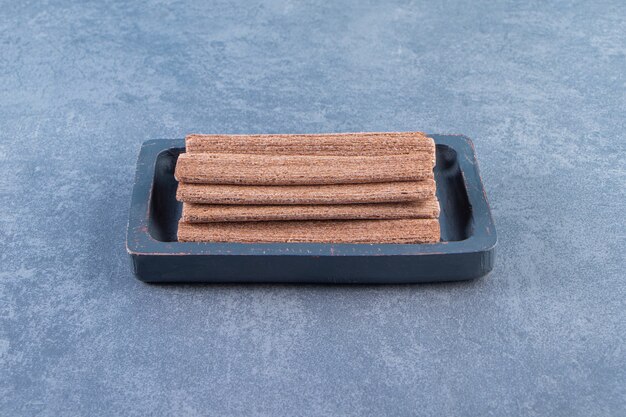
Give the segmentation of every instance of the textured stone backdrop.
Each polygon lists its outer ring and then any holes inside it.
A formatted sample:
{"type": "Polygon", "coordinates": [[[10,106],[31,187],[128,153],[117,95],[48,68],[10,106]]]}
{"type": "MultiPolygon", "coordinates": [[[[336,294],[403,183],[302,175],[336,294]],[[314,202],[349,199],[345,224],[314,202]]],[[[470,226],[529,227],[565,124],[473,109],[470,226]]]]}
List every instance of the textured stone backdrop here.
{"type": "Polygon", "coordinates": [[[229,1],[5,1],[0,6],[0,412],[4,415],[419,415],[620,415],[626,409],[626,258],[626,137],[626,4],[622,1],[427,2],[407,1],[268,1],[260,3],[229,1]],[[136,157],[142,140],[182,136],[189,132],[276,133],[398,130],[463,133],[474,139],[500,239],[495,269],[489,277],[469,283],[404,286],[149,286],[132,278],[125,248],[125,230],[136,157]]]}

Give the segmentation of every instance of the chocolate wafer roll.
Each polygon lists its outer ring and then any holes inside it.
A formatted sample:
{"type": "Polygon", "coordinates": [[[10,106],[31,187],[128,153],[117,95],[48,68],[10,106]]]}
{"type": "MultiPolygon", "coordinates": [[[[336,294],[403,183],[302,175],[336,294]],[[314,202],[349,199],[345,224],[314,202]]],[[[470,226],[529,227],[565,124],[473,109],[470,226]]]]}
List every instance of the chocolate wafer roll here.
{"type": "Polygon", "coordinates": [[[434,197],[436,190],[435,182],[433,178],[420,181],[356,184],[308,185],[278,186],[269,186],[178,183],[177,199],[184,202],[210,204],[253,204],[258,205],[269,204],[273,205],[332,204],[373,203],[419,201],[434,197]]]}
{"type": "Polygon", "coordinates": [[[269,222],[215,223],[191,223],[179,222],[178,227],[178,241],[183,242],[230,242],[253,243],[298,242],[333,243],[434,243],[439,241],[439,221],[435,219],[409,219],[407,220],[344,220],[269,222]]]}
{"type": "Polygon", "coordinates": [[[188,223],[223,222],[277,221],[302,220],[379,219],[403,219],[426,218],[437,218],[439,214],[439,205],[436,199],[423,201],[400,203],[355,204],[311,205],[212,205],[183,203],[182,220],[188,223]]]}
{"type": "Polygon", "coordinates": [[[369,156],[400,154],[406,154],[424,151],[434,154],[435,146],[433,140],[421,132],[369,132],[367,133],[295,134],[231,135],[211,135],[191,134],[186,137],[186,151],[190,152],[264,154],[269,155],[294,155],[369,156]]]}
{"type": "Polygon", "coordinates": [[[416,181],[432,177],[434,162],[430,153],[424,152],[402,155],[360,156],[322,156],[276,155],[222,154],[194,153],[184,153],[179,156],[174,175],[178,181],[193,183],[260,185],[303,185],[326,184],[369,183],[403,181],[416,181]]]}

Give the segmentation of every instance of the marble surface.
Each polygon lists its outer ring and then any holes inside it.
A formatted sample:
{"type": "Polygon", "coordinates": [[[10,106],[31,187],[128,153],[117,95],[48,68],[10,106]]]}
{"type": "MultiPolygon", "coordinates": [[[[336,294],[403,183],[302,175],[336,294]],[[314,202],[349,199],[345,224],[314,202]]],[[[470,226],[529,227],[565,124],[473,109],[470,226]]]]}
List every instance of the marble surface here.
{"type": "Polygon", "coordinates": [[[440,2],[400,1],[267,1],[258,3],[229,1],[49,1],[2,1],[0,17],[0,414],[9,416],[134,415],[305,415],[624,415],[626,407],[626,221],[626,42],[626,3],[619,1],[440,2]],[[260,285],[151,286],[134,280],[125,248],[125,231],[136,157],[141,143],[150,138],[181,137],[188,132],[264,133],[404,130],[465,134],[474,139],[499,236],[495,269],[488,277],[468,283],[398,286],[318,286],[260,285]]]}

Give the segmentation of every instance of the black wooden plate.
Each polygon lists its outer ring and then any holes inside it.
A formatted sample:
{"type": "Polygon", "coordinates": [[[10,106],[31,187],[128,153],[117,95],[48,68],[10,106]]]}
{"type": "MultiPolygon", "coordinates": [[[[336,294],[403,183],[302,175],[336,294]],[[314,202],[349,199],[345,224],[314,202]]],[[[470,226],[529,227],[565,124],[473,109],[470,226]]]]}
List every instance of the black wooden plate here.
{"type": "Polygon", "coordinates": [[[135,275],[144,282],[266,282],[319,283],[411,283],[473,279],[487,274],[493,268],[496,232],[480,176],[472,141],[465,136],[431,135],[436,143],[437,160],[435,174],[440,205],[441,242],[436,244],[347,244],[279,243],[250,244],[242,243],[203,243],[177,242],[177,223],[181,213],[182,204],[175,199],[177,183],[173,175],[177,156],[184,151],[184,139],[151,140],[144,142],[139,155],[131,204],[127,238],[127,249],[130,255],[135,275]]]}

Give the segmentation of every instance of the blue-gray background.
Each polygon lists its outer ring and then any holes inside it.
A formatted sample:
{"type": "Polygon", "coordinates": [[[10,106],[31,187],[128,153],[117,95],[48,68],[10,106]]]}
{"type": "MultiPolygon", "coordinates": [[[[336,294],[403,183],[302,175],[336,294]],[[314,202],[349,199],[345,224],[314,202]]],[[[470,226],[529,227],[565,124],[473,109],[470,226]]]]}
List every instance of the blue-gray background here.
{"type": "Polygon", "coordinates": [[[260,3],[229,1],[5,1],[0,6],[0,414],[5,415],[406,415],[624,415],[626,405],[625,198],[626,179],[626,5],[623,1],[555,2],[268,1],[260,3]],[[497,263],[490,276],[470,283],[403,286],[308,286],[268,285],[150,286],[133,279],[125,246],[125,230],[136,158],[141,143],[149,138],[180,137],[189,132],[308,132],[404,130],[467,134],[474,139],[499,235],[497,263]]]}

